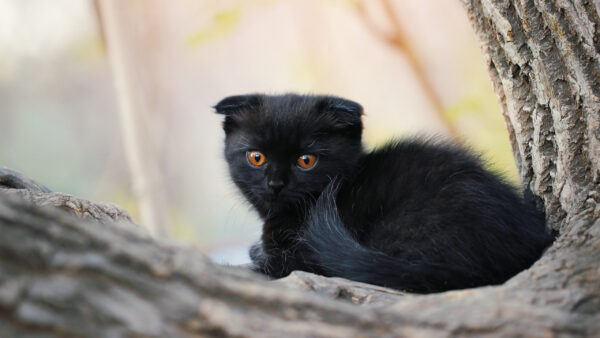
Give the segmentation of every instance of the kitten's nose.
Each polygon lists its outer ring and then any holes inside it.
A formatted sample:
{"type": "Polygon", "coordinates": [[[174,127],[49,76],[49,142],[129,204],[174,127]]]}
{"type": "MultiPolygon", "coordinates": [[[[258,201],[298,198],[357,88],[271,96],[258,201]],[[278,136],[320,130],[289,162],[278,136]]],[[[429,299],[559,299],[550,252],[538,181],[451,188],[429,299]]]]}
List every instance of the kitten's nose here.
{"type": "Polygon", "coordinates": [[[284,183],[283,180],[279,179],[272,179],[268,181],[268,186],[270,190],[276,194],[284,187],[284,183]]]}

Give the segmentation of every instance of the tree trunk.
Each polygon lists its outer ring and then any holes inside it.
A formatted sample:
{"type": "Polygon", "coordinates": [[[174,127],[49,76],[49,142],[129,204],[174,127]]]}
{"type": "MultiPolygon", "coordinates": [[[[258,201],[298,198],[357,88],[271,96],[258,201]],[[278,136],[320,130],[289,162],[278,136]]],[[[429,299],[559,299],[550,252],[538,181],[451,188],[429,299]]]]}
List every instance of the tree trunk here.
{"type": "Polygon", "coordinates": [[[600,192],[600,43],[598,3],[585,0],[493,1],[465,0],[466,7],[481,43],[493,85],[500,102],[510,136],[514,155],[523,181],[535,194],[541,197],[552,226],[565,232],[573,229],[571,219],[579,217],[598,219],[600,192]]]}
{"type": "Polygon", "coordinates": [[[562,233],[555,243],[533,266],[502,285],[427,295],[412,295],[358,283],[297,272],[282,280],[268,281],[244,269],[213,264],[195,248],[154,240],[128,219],[125,212],[113,206],[99,205],[69,196],[49,193],[29,182],[22,183],[0,169],[0,183],[9,182],[0,200],[0,333],[11,334],[106,336],[137,335],[160,336],[352,336],[438,336],[457,335],[600,336],[600,225],[599,186],[600,177],[599,68],[600,48],[597,29],[600,25],[597,4],[583,0],[493,1],[463,0],[481,43],[493,84],[498,95],[523,181],[546,208],[550,226],[562,233]],[[88,220],[58,210],[39,207],[53,198],[52,203],[88,220]],[[13,188],[32,188],[27,192],[13,188]]]}

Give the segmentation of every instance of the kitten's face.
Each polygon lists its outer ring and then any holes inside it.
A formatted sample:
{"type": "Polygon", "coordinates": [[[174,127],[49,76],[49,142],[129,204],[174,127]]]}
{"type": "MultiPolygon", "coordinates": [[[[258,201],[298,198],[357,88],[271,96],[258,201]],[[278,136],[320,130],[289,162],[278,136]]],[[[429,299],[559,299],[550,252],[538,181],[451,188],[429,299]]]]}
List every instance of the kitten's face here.
{"type": "Polygon", "coordinates": [[[331,179],[337,176],[343,177],[351,173],[361,153],[361,139],[362,125],[360,119],[362,108],[357,103],[333,97],[288,95],[275,96],[253,95],[227,97],[215,106],[217,112],[226,116],[223,126],[226,132],[225,153],[232,179],[246,197],[258,210],[263,217],[277,212],[304,209],[307,203],[314,201],[331,179]]]}

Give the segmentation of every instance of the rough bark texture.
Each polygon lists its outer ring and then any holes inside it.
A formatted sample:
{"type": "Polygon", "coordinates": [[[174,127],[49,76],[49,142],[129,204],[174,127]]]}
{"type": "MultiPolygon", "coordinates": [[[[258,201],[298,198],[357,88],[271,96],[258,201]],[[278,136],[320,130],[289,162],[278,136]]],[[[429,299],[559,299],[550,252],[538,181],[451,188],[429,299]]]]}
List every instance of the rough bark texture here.
{"type": "Polygon", "coordinates": [[[522,177],[546,208],[551,226],[561,231],[561,236],[538,262],[503,285],[428,295],[412,295],[358,283],[297,272],[282,280],[269,281],[242,268],[215,265],[193,247],[153,240],[143,229],[131,223],[126,213],[115,206],[91,203],[67,195],[47,193],[35,183],[0,171],[0,184],[11,188],[0,193],[0,332],[8,336],[30,334],[41,336],[64,335],[99,336],[143,335],[152,336],[326,336],[330,337],[371,336],[525,335],[530,336],[600,336],[600,209],[598,202],[600,173],[599,78],[598,5],[584,1],[518,1],[464,0],[489,66],[491,78],[500,101],[522,177]],[[39,207],[48,204],[64,209],[39,207]],[[18,191],[13,188],[32,188],[28,191],[18,191]]]}
{"type": "Polygon", "coordinates": [[[112,203],[105,203],[93,202],[62,193],[55,193],[46,187],[19,173],[5,167],[0,166],[0,192],[8,196],[14,196],[39,207],[51,206],[68,211],[82,218],[102,222],[120,222],[135,223],[127,211],[112,203]]]}
{"type": "Polygon", "coordinates": [[[598,220],[600,193],[600,20],[598,14],[598,2],[582,0],[523,0],[517,1],[463,0],[480,41],[494,88],[498,96],[509,132],[515,157],[523,181],[536,195],[541,196],[553,228],[569,231],[571,218],[591,212],[591,217],[598,220]]]}
{"type": "MultiPolygon", "coordinates": [[[[153,240],[143,229],[121,218],[119,224],[105,220],[114,216],[114,206],[92,205],[94,213],[88,213],[90,202],[66,196],[63,206],[73,214],[52,208],[39,207],[38,203],[46,198],[56,201],[67,195],[30,192],[15,196],[17,192],[2,192],[0,198],[0,332],[8,336],[19,336],[24,334],[118,336],[129,334],[158,336],[219,335],[246,336],[396,336],[420,334],[441,335],[523,334],[545,336],[557,333],[580,335],[600,334],[598,318],[598,268],[600,243],[583,241],[575,250],[570,246],[552,250],[532,269],[518,276],[503,286],[451,292],[427,296],[403,295],[399,292],[369,285],[297,272],[282,280],[269,281],[242,268],[218,266],[212,263],[195,248],[153,240]],[[85,220],[75,215],[94,215],[85,220]],[[72,205],[88,206],[81,209],[72,205]]],[[[599,236],[600,223],[592,227],[599,236]]]]}

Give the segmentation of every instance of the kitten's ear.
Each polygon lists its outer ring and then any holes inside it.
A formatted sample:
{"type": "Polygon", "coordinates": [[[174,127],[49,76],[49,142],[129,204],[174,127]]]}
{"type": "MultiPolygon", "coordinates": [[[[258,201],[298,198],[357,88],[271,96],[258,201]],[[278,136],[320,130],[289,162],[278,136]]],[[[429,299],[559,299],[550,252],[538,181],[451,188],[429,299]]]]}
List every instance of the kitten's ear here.
{"type": "Polygon", "coordinates": [[[229,134],[236,129],[240,118],[244,115],[241,113],[250,111],[260,107],[261,101],[261,95],[257,94],[251,94],[247,95],[242,95],[230,96],[223,99],[213,107],[215,109],[216,113],[226,115],[222,125],[225,132],[229,134]]]}
{"type": "Polygon", "coordinates": [[[320,110],[326,113],[330,113],[333,122],[336,127],[341,128],[353,127],[353,126],[362,128],[361,117],[363,113],[363,109],[361,105],[353,101],[337,97],[325,97],[319,106],[320,110]]]}
{"type": "Polygon", "coordinates": [[[260,99],[261,95],[257,94],[250,94],[248,95],[240,95],[230,96],[223,99],[213,107],[218,114],[222,114],[228,116],[234,115],[243,111],[246,111],[252,108],[258,107],[260,104],[260,99]]]}

